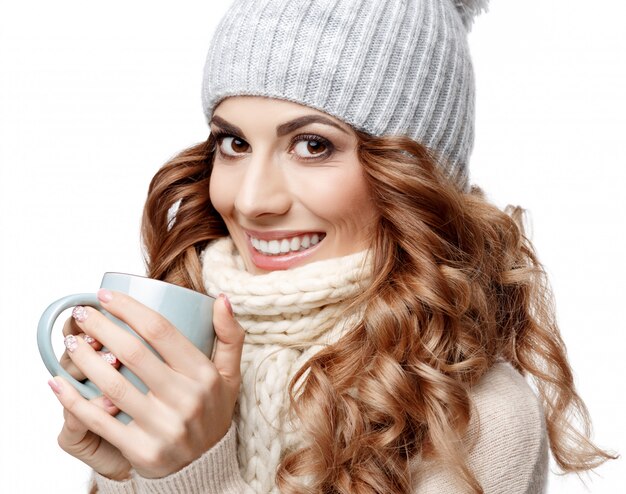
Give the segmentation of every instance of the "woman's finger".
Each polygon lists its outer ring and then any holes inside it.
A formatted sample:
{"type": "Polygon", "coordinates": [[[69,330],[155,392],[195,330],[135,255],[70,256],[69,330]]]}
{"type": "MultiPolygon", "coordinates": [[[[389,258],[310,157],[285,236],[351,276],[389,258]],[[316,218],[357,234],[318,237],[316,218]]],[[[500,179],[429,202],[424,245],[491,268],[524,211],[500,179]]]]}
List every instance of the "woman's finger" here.
{"type": "MultiPolygon", "coordinates": [[[[123,293],[100,289],[98,293],[99,300],[104,308],[109,312],[126,323],[131,327],[154,348],[169,366],[176,371],[186,376],[193,376],[197,371],[199,367],[207,365],[207,356],[201,352],[165,318],[157,312],[147,307],[131,297],[123,293]]],[[[123,355],[107,342],[107,347],[126,365],[123,355]]],[[[97,339],[98,335],[92,333],[97,339]]]]}
{"type": "MultiPolygon", "coordinates": [[[[64,408],[64,424],[61,433],[59,434],[58,441],[63,450],[74,456],[83,453],[85,449],[91,446],[84,443],[89,430],[75,415],[64,408]]],[[[119,410],[108,398],[101,396],[90,401],[95,405],[104,410],[111,415],[117,414],[119,410]]],[[[54,380],[50,380],[49,385],[57,394],[60,389],[59,384],[54,380]]]]}
{"type": "MultiPolygon", "coordinates": [[[[117,325],[97,310],[91,307],[84,307],[80,314],[77,324],[79,328],[103,343],[106,347],[116,358],[118,363],[127,367],[150,389],[156,394],[174,402],[180,399],[180,387],[175,375],[168,366],[161,361],[139,338],[117,325]]],[[[73,354],[71,360],[77,361],[73,354]]],[[[84,370],[83,366],[77,366],[84,370]]],[[[122,407],[127,413],[129,411],[122,407]]],[[[114,397],[109,395],[114,401],[114,397]]],[[[92,379],[90,375],[86,376],[92,379]]]]}
{"type": "Polygon", "coordinates": [[[84,308],[84,307],[79,306],[74,308],[73,312],[73,316],[67,319],[64,324],[63,331],[63,335],[67,336],[71,334],[78,336],[82,336],[85,341],[95,350],[99,350],[102,348],[102,344],[98,341],[89,335],[84,334],[83,332],[76,322],[76,318],[84,308]]]}
{"type": "Polygon", "coordinates": [[[98,354],[103,360],[114,368],[117,369],[119,368],[121,364],[115,355],[108,351],[99,351],[98,354]]]}
{"type": "Polygon", "coordinates": [[[147,403],[148,398],[107,362],[87,344],[82,339],[72,335],[68,335],[65,340],[65,344],[70,357],[76,366],[83,371],[87,378],[97,386],[116,406],[136,419],[140,417],[149,420],[149,414],[145,413],[148,408],[147,403]]]}
{"type": "MultiPolygon", "coordinates": [[[[74,363],[66,350],[61,357],[60,362],[61,366],[75,379],[79,381],[83,381],[87,378],[84,374],[74,363]]],[[[103,360],[116,369],[120,367],[120,363],[118,359],[110,352],[106,351],[99,351],[97,352],[103,360]]],[[[78,337],[81,338],[80,334],[78,337]]]]}
{"type": "MultiPolygon", "coordinates": [[[[65,321],[62,332],[63,336],[74,335],[78,337],[82,337],[95,350],[101,350],[102,344],[90,336],[83,333],[81,329],[77,325],[74,317],[70,317],[65,321]]],[[[66,351],[62,355],[59,361],[60,365],[75,379],[82,382],[86,377],[82,372],[72,361],[66,351]]],[[[120,364],[116,364],[118,368],[120,364]]],[[[73,312],[76,312],[76,307],[73,312]]]]}
{"type": "Polygon", "coordinates": [[[65,370],[75,379],[79,381],[82,381],[86,379],[86,377],[83,373],[74,363],[71,359],[66,349],[59,361],[60,365],[65,370]]]}
{"type": "Polygon", "coordinates": [[[67,381],[59,376],[52,378],[51,386],[57,398],[66,410],[76,421],[72,424],[73,430],[68,431],[69,436],[74,442],[84,429],[84,428],[105,439],[121,451],[134,441],[132,430],[113,417],[103,408],[82,397],[67,381]]]}
{"type": "MultiPolygon", "coordinates": [[[[84,462],[95,470],[110,478],[118,480],[128,478],[131,466],[127,459],[123,457],[117,448],[98,435],[93,433],[75,414],[64,408],[64,425],[58,437],[58,443],[63,450],[84,462]]],[[[113,417],[120,410],[105,396],[101,396],[89,402],[113,417]]],[[[58,397],[64,392],[64,383],[58,378],[49,380],[49,385],[58,397]]]]}
{"type": "MultiPolygon", "coordinates": [[[[74,363],[67,352],[67,350],[65,350],[59,361],[61,365],[68,373],[71,376],[78,381],[84,381],[87,377],[74,363]]],[[[119,360],[110,352],[106,350],[99,350],[98,353],[103,360],[116,369],[118,369],[120,365],[119,360]]],[[[85,343],[89,343],[92,348],[95,346],[89,342],[97,341],[84,333],[74,335],[78,338],[82,338],[85,343]]],[[[102,348],[102,345],[98,343],[97,346],[102,348]]]]}

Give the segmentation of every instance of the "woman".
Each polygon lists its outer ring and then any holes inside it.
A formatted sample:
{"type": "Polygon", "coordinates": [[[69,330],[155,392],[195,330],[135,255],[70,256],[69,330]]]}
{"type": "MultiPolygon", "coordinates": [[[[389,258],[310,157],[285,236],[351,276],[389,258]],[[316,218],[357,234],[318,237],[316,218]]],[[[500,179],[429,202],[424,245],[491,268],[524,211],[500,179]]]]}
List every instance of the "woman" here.
{"type": "Polygon", "coordinates": [[[469,186],[467,165],[473,137],[473,80],[465,36],[472,17],[483,5],[440,0],[337,2],[321,1],[236,0],[218,28],[204,69],[203,104],[212,133],[207,141],[181,153],[158,172],[151,185],[145,211],[143,232],[150,275],[219,296],[215,311],[216,349],[212,361],[189,346],[175,329],[136,302],[118,293],[100,291],[101,303],[154,345],[169,348],[161,363],[94,310],[79,307],[65,332],[90,336],[67,339],[73,374],[89,376],[108,396],[90,404],[58,377],[51,384],[67,413],[60,439],[62,447],[94,468],[98,492],[543,492],[549,448],[563,471],[587,471],[610,457],[574,428],[569,418],[576,413],[588,424],[585,408],[575,389],[551,305],[544,272],[522,230],[519,208],[503,213],[486,201],[478,188],[469,186]],[[149,395],[138,393],[95,353],[101,342],[134,372],[154,377],[149,395]],[[110,416],[120,409],[130,412],[135,421],[125,427],[110,416]],[[533,379],[537,397],[523,376],[533,379]]]}

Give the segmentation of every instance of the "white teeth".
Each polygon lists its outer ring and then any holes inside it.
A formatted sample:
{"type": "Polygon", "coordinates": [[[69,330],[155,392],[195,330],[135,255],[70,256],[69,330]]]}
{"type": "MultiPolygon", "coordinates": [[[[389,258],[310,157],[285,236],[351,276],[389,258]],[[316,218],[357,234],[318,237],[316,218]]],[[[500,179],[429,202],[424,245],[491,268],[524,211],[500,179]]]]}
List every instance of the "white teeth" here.
{"type": "Polygon", "coordinates": [[[266,255],[274,255],[283,254],[305,250],[319,243],[324,238],[325,234],[316,234],[307,234],[290,238],[291,239],[273,240],[268,241],[256,238],[250,236],[250,241],[253,247],[258,251],[266,255]]]}
{"type": "Polygon", "coordinates": [[[298,251],[300,249],[301,241],[299,237],[293,237],[290,243],[290,250],[294,251],[298,251]]]}
{"type": "Polygon", "coordinates": [[[269,253],[274,254],[278,254],[280,251],[280,245],[278,241],[276,240],[272,240],[268,242],[268,249],[269,253]]]}

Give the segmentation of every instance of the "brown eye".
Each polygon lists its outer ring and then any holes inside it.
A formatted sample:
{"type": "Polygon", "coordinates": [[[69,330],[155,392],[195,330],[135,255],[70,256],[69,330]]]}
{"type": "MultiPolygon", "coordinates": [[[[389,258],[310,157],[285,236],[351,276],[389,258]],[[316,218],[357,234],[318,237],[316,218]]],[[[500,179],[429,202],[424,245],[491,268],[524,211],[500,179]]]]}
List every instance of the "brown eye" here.
{"type": "Polygon", "coordinates": [[[233,136],[227,136],[220,139],[219,142],[220,151],[224,154],[230,156],[235,156],[238,154],[247,152],[249,148],[249,144],[243,140],[233,136]]]}
{"type": "Polygon", "coordinates": [[[307,144],[307,151],[311,153],[312,154],[317,154],[322,152],[325,151],[326,147],[324,144],[316,141],[308,141],[307,144]]]}
{"type": "Polygon", "coordinates": [[[312,138],[314,136],[304,136],[295,144],[294,149],[295,153],[300,157],[305,159],[309,159],[322,156],[328,154],[330,147],[326,140],[316,136],[312,138]]]}

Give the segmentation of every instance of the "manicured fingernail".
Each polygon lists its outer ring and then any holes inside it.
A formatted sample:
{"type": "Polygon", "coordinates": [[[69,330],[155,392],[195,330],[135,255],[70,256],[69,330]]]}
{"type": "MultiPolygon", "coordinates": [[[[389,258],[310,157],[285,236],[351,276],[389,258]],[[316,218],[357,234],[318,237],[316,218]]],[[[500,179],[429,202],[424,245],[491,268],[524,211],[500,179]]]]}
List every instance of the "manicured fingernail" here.
{"type": "Polygon", "coordinates": [[[88,335],[85,334],[83,337],[84,341],[89,344],[91,344],[95,343],[96,340],[92,337],[88,335]]]}
{"type": "Polygon", "coordinates": [[[231,316],[233,316],[233,309],[231,304],[227,296],[223,293],[222,293],[218,296],[222,298],[223,298],[225,304],[231,316]]]}
{"type": "Polygon", "coordinates": [[[112,353],[108,352],[101,352],[100,355],[106,362],[112,365],[114,365],[117,363],[117,359],[112,353]]]}
{"type": "Polygon", "coordinates": [[[67,335],[64,340],[64,344],[68,351],[71,352],[75,351],[78,346],[78,342],[76,336],[74,335],[67,335]]]}
{"type": "Polygon", "coordinates": [[[48,380],[48,384],[52,390],[55,394],[60,395],[61,393],[61,388],[59,384],[53,379],[48,380]]]}
{"type": "Polygon", "coordinates": [[[101,302],[106,303],[111,301],[113,297],[113,296],[112,292],[106,289],[99,289],[97,293],[98,298],[101,302]]]}
{"type": "Polygon", "coordinates": [[[85,321],[88,317],[88,313],[87,309],[83,306],[75,306],[72,312],[72,316],[76,321],[81,322],[85,321]]]}

